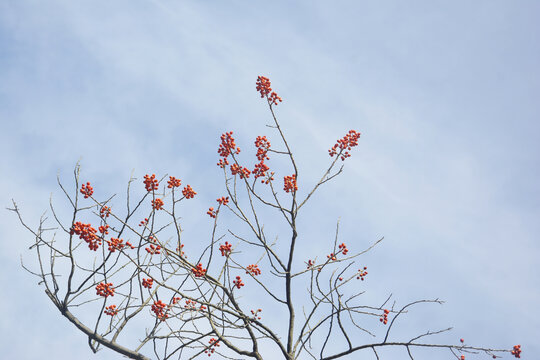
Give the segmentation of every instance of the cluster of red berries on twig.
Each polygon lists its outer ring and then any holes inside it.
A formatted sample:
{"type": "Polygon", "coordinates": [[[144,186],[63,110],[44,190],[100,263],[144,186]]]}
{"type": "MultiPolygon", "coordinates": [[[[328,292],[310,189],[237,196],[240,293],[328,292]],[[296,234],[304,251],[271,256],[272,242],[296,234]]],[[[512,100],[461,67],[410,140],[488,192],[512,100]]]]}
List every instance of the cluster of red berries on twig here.
{"type": "Polygon", "coordinates": [[[255,141],[255,145],[257,149],[257,153],[256,156],[259,161],[269,160],[267,153],[271,146],[271,145],[266,136],[258,136],[255,141]]]}
{"type": "MultiPolygon", "coordinates": [[[[197,310],[196,306],[197,304],[195,301],[188,299],[187,298],[184,307],[185,309],[192,310],[197,310]]],[[[199,309],[198,309],[200,311],[202,311],[206,309],[206,307],[205,305],[201,305],[199,309]]]]}
{"type": "Polygon", "coordinates": [[[221,158],[217,164],[220,168],[223,168],[227,165],[229,165],[229,163],[227,159],[226,158],[222,158],[222,160],[221,158]]]}
{"type": "Polygon", "coordinates": [[[172,176],[169,176],[168,184],[168,188],[171,188],[180,187],[181,183],[181,180],[176,178],[172,176]]]}
{"type": "Polygon", "coordinates": [[[251,172],[248,168],[244,167],[241,166],[235,163],[230,166],[230,168],[232,175],[236,175],[239,174],[241,179],[248,178],[250,177],[251,172]]]}
{"type": "Polygon", "coordinates": [[[521,345],[516,345],[513,347],[513,351],[512,349],[511,354],[515,356],[516,358],[520,358],[520,355],[522,351],[521,349],[521,345]]]}
{"type": "Polygon", "coordinates": [[[220,245],[219,249],[221,253],[222,256],[226,256],[227,257],[231,254],[232,250],[232,244],[231,244],[226,241],[225,244],[220,245]]]}
{"type": "Polygon", "coordinates": [[[102,218],[106,218],[110,216],[111,212],[111,208],[107,206],[102,206],[100,209],[100,217],[102,218]]]}
{"type": "Polygon", "coordinates": [[[116,250],[120,250],[124,248],[125,246],[129,246],[132,250],[134,247],[129,241],[124,244],[122,239],[114,238],[111,237],[111,239],[106,241],[108,245],[108,250],[111,252],[115,252],[116,250]]]}
{"type": "Polygon", "coordinates": [[[269,79],[263,76],[258,76],[256,83],[256,90],[261,94],[261,98],[262,98],[266,97],[270,105],[277,105],[278,101],[282,103],[282,98],[277,95],[277,93],[273,92],[271,87],[271,83],[269,79]]]}
{"type": "Polygon", "coordinates": [[[388,321],[388,315],[390,311],[386,309],[384,309],[384,312],[382,316],[381,314],[380,321],[381,322],[386,325],[388,321]]]}
{"type": "Polygon", "coordinates": [[[298,189],[296,178],[296,176],[294,173],[293,175],[284,177],[284,191],[288,193],[291,191],[296,192],[298,189]]]}
{"type": "Polygon", "coordinates": [[[203,277],[206,273],[206,268],[205,270],[200,262],[195,268],[192,268],[192,270],[193,274],[197,277],[203,277]]]}
{"type": "Polygon", "coordinates": [[[146,174],[144,177],[144,181],[143,181],[145,185],[145,189],[149,192],[154,190],[158,190],[159,186],[159,183],[157,179],[156,178],[155,174],[150,175],[146,174]]]}
{"type": "Polygon", "coordinates": [[[221,144],[219,145],[218,152],[220,156],[226,160],[232,153],[239,154],[240,152],[240,148],[236,146],[235,141],[235,140],[232,135],[234,133],[231,131],[225,133],[221,135],[221,144]]]}
{"type": "Polygon", "coordinates": [[[98,227],[98,231],[102,234],[106,234],[105,235],[109,233],[108,228],[109,230],[109,225],[103,225],[98,227]]]}
{"type": "Polygon", "coordinates": [[[180,297],[173,297],[172,302],[173,305],[177,304],[182,298],[180,297]]]}
{"type": "Polygon", "coordinates": [[[177,247],[176,250],[178,254],[179,252],[180,256],[185,257],[185,253],[184,252],[182,249],[184,248],[184,244],[181,244],[180,247],[177,247]]]}
{"type": "Polygon", "coordinates": [[[75,234],[79,236],[79,238],[87,242],[90,249],[96,251],[102,242],[101,238],[95,233],[97,233],[96,229],[89,224],[85,224],[81,222],[77,222],[73,224],[73,225],[70,231],[71,235],[75,234]]]}
{"type": "Polygon", "coordinates": [[[346,157],[351,157],[349,152],[353,146],[354,147],[358,145],[358,140],[361,134],[354,130],[350,130],[348,134],[347,134],[341,139],[337,140],[337,143],[329,150],[329,154],[332,158],[335,155],[341,155],[341,160],[344,161],[346,157]],[[340,149],[338,154],[338,148],[340,149]]]}
{"type": "Polygon", "coordinates": [[[338,247],[344,256],[345,255],[348,253],[348,250],[345,244],[343,243],[338,246],[338,247]]]}
{"type": "Polygon", "coordinates": [[[217,211],[212,207],[211,206],[207,212],[208,215],[212,218],[216,218],[217,216],[217,211]]]}
{"type": "Polygon", "coordinates": [[[187,199],[193,198],[197,193],[194,191],[190,185],[187,185],[182,191],[182,193],[185,197],[187,199]]]}
{"type": "Polygon", "coordinates": [[[91,196],[92,196],[93,192],[93,189],[89,182],[85,183],[87,184],[82,184],[80,191],[84,196],[85,200],[86,199],[91,196]]]}
{"type": "Polygon", "coordinates": [[[239,289],[245,285],[242,281],[240,276],[236,276],[236,280],[233,281],[234,285],[235,286],[239,289]]]}
{"type": "Polygon", "coordinates": [[[223,197],[216,199],[217,202],[222,205],[227,205],[229,201],[229,197],[227,196],[228,197],[223,197]]]}
{"type": "Polygon", "coordinates": [[[219,347],[220,346],[219,342],[220,341],[215,338],[211,338],[209,341],[209,346],[207,350],[205,350],[205,353],[207,353],[209,357],[210,356],[215,352],[215,347],[219,347]]]}
{"type": "Polygon", "coordinates": [[[140,222],[139,225],[140,226],[146,226],[148,224],[149,220],[150,219],[146,218],[140,222]]]}
{"type": "Polygon", "coordinates": [[[114,296],[115,288],[114,290],[113,285],[112,283],[108,283],[100,282],[96,287],[96,294],[103,297],[114,296]]]}
{"type": "Polygon", "coordinates": [[[274,105],[278,105],[278,101],[281,102],[282,102],[282,98],[277,95],[277,93],[273,92],[272,92],[270,97],[268,99],[269,103],[274,105]]]}
{"type": "Polygon", "coordinates": [[[360,269],[358,270],[358,274],[356,278],[357,279],[361,279],[363,281],[365,276],[368,274],[367,269],[367,267],[362,268],[364,269],[360,269]]]}
{"type": "Polygon", "coordinates": [[[269,184],[274,179],[273,174],[274,176],[274,172],[272,172],[268,173],[269,168],[266,164],[261,161],[260,163],[256,164],[254,169],[253,172],[255,179],[259,178],[260,177],[265,177],[265,179],[261,180],[261,183],[265,184],[269,184]]]}
{"type": "Polygon", "coordinates": [[[260,312],[262,312],[262,309],[258,308],[260,309],[255,310],[251,310],[251,314],[252,314],[254,320],[259,320],[262,318],[259,315],[260,312]]]}
{"type": "Polygon", "coordinates": [[[246,267],[246,274],[251,274],[252,276],[256,276],[261,274],[261,271],[257,264],[251,264],[246,267]]]}
{"type": "Polygon", "coordinates": [[[260,92],[261,98],[263,98],[271,93],[272,89],[271,88],[271,84],[270,80],[266,77],[262,76],[258,76],[256,83],[256,90],[260,92]]]}
{"type": "Polygon", "coordinates": [[[150,244],[148,248],[147,246],[145,249],[148,253],[152,255],[156,254],[160,254],[161,247],[160,245],[156,245],[150,244]]]}
{"type": "Polygon", "coordinates": [[[158,319],[163,320],[168,318],[168,313],[167,315],[165,308],[168,306],[160,300],[157,301],[154,301],[154,303],[151,308],[152,312],[154,312],[158,319]]]}
{"type": "Polygon", "coordinates": [[[314,263],[314,261],[310,259],[309,259],[307,263],[307,269],[311,269],[309,268],[313,267],[314,263]]]}
{"type": "Polygon", "coordinates": [[[264,163],[265,160],[269,160],[268,153],[269,148],[270,150],[270,143],[265,136],[258,136],[255,141],[255,145],[257,149],[257,153],[256,156],[259,161],[255,166],[253,173],[256,179],[260,177],[265,177],[267,178],[260,181],[263,183],[268,184],[273,178],[273,173],[268,174],[269,167],[264,163]]]}
{"type": "Polygon", "coordinates": [[[118,310],[116,309],[116,305],[111,305],[106,307],[104,312],[105,314],[110,316],[114,316],[118,314],[118,310]]]}
{"type": "Polygon", "coordinates": [[[157,199],[151,201],[152,207],[155,210],[161,210],[163,207],[164,203],[162,199],[158,198],[155,198],[157,199]]]}
{"type": "Polygon", "coordinates": [[[152,278],[148,278],[148,279],[143,278],[142,285],[145,288],[151,289],[153,285],[153,280],[152,278]]]}

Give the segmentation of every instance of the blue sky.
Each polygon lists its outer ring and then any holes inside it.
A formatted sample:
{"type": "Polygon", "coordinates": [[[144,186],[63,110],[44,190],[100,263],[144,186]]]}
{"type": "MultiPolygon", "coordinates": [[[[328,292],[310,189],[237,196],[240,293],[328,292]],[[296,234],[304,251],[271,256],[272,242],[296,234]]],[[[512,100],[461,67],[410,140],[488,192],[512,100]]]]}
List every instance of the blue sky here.
{"type": "MultiPolygon", "coordinates": [[[[57,173],[66,181],[80,158],[84,177],[109,194],[123,193],[131,172],[140,179],[145,173],[176,174],[200,191],[193,205],[192,227],[208,226],[205,211],[223,191],[216,162],[219,137],[224,131],[234,131],[239,145],[248,150],[257,134],[277,139],[265,125],[271,120],[267,108],[255,91],[256,76],[267,75],[284,101],[276,110],[301,170],[300,192],[316,182],[328,163],[327,150],[351,128],[363,133],[359,146],[346,162],[344,174],[322,188],[303,215],[301,241],[318,244],[306,250],[305,257],[327,251],[339,217],[341,239],[357,250],[384,235],[384,242],[360,261],[370,267],[369,299],[377,304],[392,292],[399,305],[420,298],[440,298],[447,301],[444,307],[420,309],[403,323],[402,332],[410,334],[452,325],[455,331],[433,341],[453,342],[462,337],[472,344],[508,348],[520,342],[525,359],[540,358],[537,341],[540,316],[533,305],[540,303],[539,243],[540,225],[540,148],[538,140],[540,111],[540,47],[538,42],[540,3],[533,1],[299,1],[293,2],[214,1],[47,1],[0,1],[0,134],[1,204],[7,208],[14,197],[30,224],[36,225],[51,196],[57,204],[63,201],[56,185],[57,173]]],[[[107,349],[93,356],[81,334],[57,313],[33,277],[21,270],[19,254],[28,265],[36,262],[27,248],[32,240],[7,210],[0,219],[0,278],[5,290],[0,303],[5,312],[0,340],[5,358],[119,359],[107,349]]],[[[418,353],[418,358],[449,359],[449,352],[431,354],[418,353]]]]}

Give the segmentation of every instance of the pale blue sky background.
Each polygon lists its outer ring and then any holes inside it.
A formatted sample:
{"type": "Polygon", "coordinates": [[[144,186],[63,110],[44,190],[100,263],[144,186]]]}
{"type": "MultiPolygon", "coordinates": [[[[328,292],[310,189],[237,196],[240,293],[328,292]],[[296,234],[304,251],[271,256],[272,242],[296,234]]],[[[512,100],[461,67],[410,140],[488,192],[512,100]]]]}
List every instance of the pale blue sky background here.
{"type": "MultiPolygon", "coordinates": [[[[201,218],[190,226],[206,226],[205,211],[222,191],[216,151],[220,133],[234,130],[239,145],[248,149],[257,135],[267,134],[278,140],[264,125],[270,120],[267,108],[254,90],[257,75],[267,75],[284,101],[276,110],[301,168],[301,192],[318,179],[328,160],[327,149],[351,128],[363,132],[359,147],[345,163],[345,173],[323,189],[303,215],[300,242],[320,244],[305,251],[306,259],[332,241],[336,220],[341,217],[341,239],[356,250],[385,235],[383,244],[361,260],[371,269],[366,286],[374,305],[392,292],[399,304],[421,298],[442,298],[448,302],[442,307],[418,309],[401,328],[410,335],[451,325],[456,330],[433,341],[456,342],[461,336],[472,344],[508,348],[520,342],[524,359],[540,358],[539,334],[540,273],[538,269],[540,222],[540,122],[540,43],[540,2],[515,0],[463,1],[162,1],[52,1],[0,0],[0,165],[1,205],[7,208],[14,197],[30,224],[36,225],[40,214],[47,208],[51,191],[56,202],[62,202],[56,183],[57,172],[67,181],[80,157],[84,176],[109,193],[123,193],[132,169],[138,178],[147,173],[176,174],[200,191],[192,205],[201,218]]],[[[4,287],[0,302],[3,312],[0,342],[3,357],[13,359],[120,359],[107,349],[93,356],[83,335],[58,314],[34,279],[20,268],[19,253],[29,265],[35,260],[26,249],[32,239],[16,222],[15,215],[6,211],[0,218],[0,280],[4,287]]],[[[419,354],[416,358],[451,359],[451,353],[419,354]]],[[[385,358],[406,358],[404,351],[385,358]]]]}

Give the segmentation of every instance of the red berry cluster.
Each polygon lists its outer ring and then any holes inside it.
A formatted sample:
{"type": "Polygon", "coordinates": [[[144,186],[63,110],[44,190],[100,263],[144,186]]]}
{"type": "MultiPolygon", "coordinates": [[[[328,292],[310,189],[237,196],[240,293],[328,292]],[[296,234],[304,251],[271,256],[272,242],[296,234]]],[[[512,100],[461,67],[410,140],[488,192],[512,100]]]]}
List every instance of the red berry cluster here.
{"type": "Polygon", "coordinates": [[[152,255],[156,254],[160,254],[161,247],[160,245],[156,245],[150,244],[148,248],[147,246],[145,249],[148,253],[152,255]]]}
{"type": "Polygon", "coordinates": [[[261,180],[262,183],[268,184],[273,178],[273,173],[268,174],[269,167],[263,162],[266,160],[270,160],[267,153],[270,148],[270,143],[265,136],[258,136],[255,141],[255,145],[257,148],[257,152],[256,156],[259,161],[259,163],[255,165],[253,172],[255,176],[255,179],[266,176],[266,180],[261,180]]]}
{"type": "Polygon", "coordinates": [[[329,253],[331,254],[327,255],[327,258],[331,261],[335,261],[336,259],[336,257],[334,253],[329,253]]]}
{"type": "Polygon", "coordinates": [[[151,309],[155,314],[158,318],[158,319],[163,320],[168,318],[168,316],[165,309],[168,306],[160,300],[158,301],[154,301],[154,303],[151,308],[151,309]]]}
{"type": "Polygon", "coordinates": [[[314,261],[310,259],[309,259],[307,263],[307,269],[311,269],[309,268],[313,267],[314,263],[314,261]]]}
{"type": "Polygon", "coordinates": [[[257,149],[257,153],[256,156],[259,161],[269,160],[267,153],[271,146],[270,142],[267,140],[266,136],[258,136],[255,141],[255,145],[257,149]]]}
{"type": "Polygon", "coordinates": [[[96,291],[97,295],[105,297],[112,296],[114,296],[114,292],[115,290],[112,283],[107,283],[106,285],[103,281],[96,286],[96,291]]]}
{"type": "Polygon", "coordinates": [[[232,244],[225,242],[225,244],[220,245],[219,249],[220,251],[222,256],[226,256],[227,257],[231,254],[232,250],[232,244]]]}
{"type": "Polygon", "coordinates": [[[368,274],[367,269],[367,267],[362,268],[364,269],[359,269],[358,272],[359,272],[357,277],[355,278],[357,279],[361,279],[363,281],[365,276],[368,274]]]}
{"type": "Polygon", "coordinates": [[[149,192],[154,190],[158,190],[159,186],[159,182],[158,181],[155,177],[157,177],[153,173],[150,177],[148,174],[144,176],[144,181],[143,181],[145,185],[145,189],[149,192]]]}
{"type": "Polygon", "coordinates": [[[85,200],[93,194],[93,189],[89,182],[85,183],[87,184],[82,184],[80,191],[84,196],[85,200]]]}
{"type": "Polygon", "coordinates": [[[192,270],[193,274],[197,277],[203,277],[206,273],[206,268],[205,270],[200,262],[195,268],[192,268],[192,270]]]}
{"type": "Polygon", "coordinates": [[[274,172],[268,173],[269,167],[261,161],[260,163],[256,164],[254,169],[253,172],[255,179],[259,178],[260,177],[266,177],[265,179],[261,180],[261,183],[265,184],[269,184],[274,179],[273,174],[274,176],[274,172]]]}
{"type": "Polygon", "coordinates": [[[177,247],[176,250],[178,254],[179,252],[180,256],[185,257],[185,253],[184,252],[182,249],[184,248],[184,244],[181,244],[180,247],[177,247]]]}
{"type": "Polygon", "coordinates": [[[343,255],[346,255],[348,252],[348,250],[345,244],[343,243],[339,245],[339,248],[343,255]]]}
{"type": "Polygon", "coordinates": [[[162,199],[158,198],[155,198],[157,199],[151,201],[152,205],[152,208],[155,210],[161,210],[163,207],[164,203],[162,199]]]}
{"type": "Polygon", "coordinates": [[[291,191],[296,192],[298,189],[296,178],[296,176],[294,173],[293,175],[284,177],[284,191],[288,193],[291,191]]]}
{"type": "Polygon", "coordinates": [[[153,280],[152,278],[148,278],[148,279],[143,278],[142,285],[145,288],[151,289],[153,285],[153,280]]]}
{"type": "Polygon", "coordinates": [[[219,198],[216,200],[219,204],[223,205],[227,205],[229,201],[229,197],[227,196],[228,197],[223,197],[219,198]]]}
{"type": "Polygon", "coordinates": [[[235,145],[235,140],[232,135],[234,133],[231,131],[225,133],[221,135],[221,143],[219,146],[218,151],[219,155],[223,158],[224,162],[221,164],[226,165],[228,164],[227,159],[232,153],[239,154],[241,149],[235,145]]]}
{"type": "Polygon", "coordinates": [[[254,276],[256,276],[261,274],[261,271],[257,264],[251,264],[253,265],[248,265],[246,268],[246,274],[250,274],[254,276]]]}
{"type": "Polygon", "coordinates": [[[146,226],[148,224],[149,220],[150,219],[146,218],[140,222],[139,225],[140,226],[146,226]]]}
{"type": "Polygon", "coordinates": [[[98,237],[96,229],[89,224],[85,224],[80,222],[76,222],[72,227],[70,231],[71,235],[75,234],[79,236],[79,238],[87,242],[90,249],[96,251],[103,241],[98,237]]]}
{"type": "Polygon", "coordinates": [[[258,308],[260,309],[255,310],[251,310],[252,316],[253,314],[253,318],[255,321],[255,319],[259,320],[262,318],[259,315],[260,312],[262,312],[262,309],[258,308]]]}
{"type": "Polygon", "coordinates": [[[178,303],[181,299],[181,297],[174,297],[172,300],[172,304],[174,305],[178,303]]]}
{"type": "Polygon", "coordinates": [[[465,360],[465,355],[461,355],[460,360],[465,360]]]}
{"type": "Polygon", "coordinates": [[[181,180],[176,178],[172,176],[169,176],[168,184],[168,188],[171,188],[180,187],[181,183],[181,180]]]}
{"type": "Polygon", "coordinates": [[[386,325],[388,321],[388,317],[389,311],[390,310],[384,309],[384,312],[382,316],[381,314],[380,321],[381,322],[382,322],[386,325]]]}
{"type": "Polygon", "coordinates": [[[271,104],[278,105],[277,101],[281,102],[282,101],[281,97],[278,96],[277,93],[273,92],[271,87],[271,83],[269,79],[263,76],[258,76],[256,83],[256,90],[261,94],[261,98],[262,98],[266,97],[270,105],[271,104]]]}
{"type": "Polygon", "coordinates": [[[263,98],[269,94],[270,94],[272,90],[271,87],[271,83],[269,79],[263,76],[258,76],[256,83],[256,90],[260,92],[261,98],[263,98]]]}
{"type": "Polygon", "coordinates": [[[111,237],[110,241],[108,240],[106,240],[106,241],[108,245],[108,250],[111,252],[115,252],[116,250],[120,250],[124,248],[124,246],[130,246],[131,248],[135,248],[128,242],[125,243],[127,244],[123,244],[123,240],[122,239],[114,238],[111,237]]]}
{"type": "Polygon", "coordinates": [[[99,225],[98,230],[101,234],[105,234],[105,235],[109,233],[108,230],[109,229],[109,225],[102,225],[104,226],[100,226],[99,225]]]}
{"type": "Polygon", "coordinates": [[[110,316],[114,316],[118,314],[118,310],[116,309],[116,305],[111,305],[107,307],[106,307],[104,312],[105,314],[110,316]]]}
{"type": "Polygon", "coordinates": [[[513,347],[513,351],[512,349],[511,354],[515,356],[516,358],[520,358],[520,355],[522,351],[521,349],[521,345],[516,345],[513,347]]]}
{"type": "Polygon", "coordinates": [[[212,218],[216,218],[217,214],[217,210],[216,212],[213,207],[210,207],[208,211],[207,212],[208,215],[212,218]]]}
{"type": "Polygon", "coordinates": [[[188,299],[186,299],[185,303],[184,308],[188,309],[193,310],[196,308],[196,302],[192,300],[188,299]]]}
{"type": "Polygon", "coordinates": [[[232,175],[236,175],[239,174],[241,179],[248,178],[250,177],[251,172],[248,168],[244,167],[241,166],[235,163],[230,166],[230,168],[232,175]]]}
{"type": "Polygon", "coordinates": [[[245,285],[242,281],[240,276],[236,276],[236,280],[233,281],[234,285],[235,286],[239,289],[245,285]]]}
{"type": "Polygon", "coordinates": [[[227,165],[229,165],[229,163],[227,159],[225,158],[222,159],[221,158],[217,164],[220,168],[224,168],[227,165]]]}
{"type": "Polygon", "coordinates": [[[277,95],[277,93],[273,92],[272,91],[270,98],[268,99],[269,103],[274,105],[278,105],[278,101],[281,102],[282,102],[282,98],[277,95]]]}
{"type": "Polygon", "coordinates": [[[358,140],[361,134],[354,130],[350,130],[348,134],[341,139],[337,140],[337,142],[329,151],[329,155],[332,157],[337,154],[337,155],[341,155],[341,160],[344,161],[346,157],[351,157],[349,152],[353,146],[354,147],[358,145],[358,140]],[[340,149],[339,154],[338,153],[338,148],[340,149]]]}
{"type": "Polygon", "coordinates": [[[190,185],[187,185],[182,191],[182,193],[185,197],[187,199],[193,198],[197,193],[194,191],[190,185]]]}
{"type": "MultiPolygon", "coordinates": [[[[196,302],[192,300],[186,299],[186,303],[184,307],[185,308],[191,310],[197,310],[196,306],[197,304],[196,302]]],[[[199,309],[198,309],[200,311],[202,311],[206,309],[206,307],[205,305],[201,305],[199,309]]]]}
{"type": "Polygon", "coordinates": [[[100,216],[101,218],[105,218],[109,217],[111,212],[111,208],[107,206],[102,206],[100,210],[100,216]]]}
{"type": "Polygon", "coordinates": [[[215,352],[215,347],[219,347],[220,346],[219,341],[215,338],[211,338],[209,341],[209,348],[204,352],[207,353],[209,357],[210,356],[215,352]]]}

